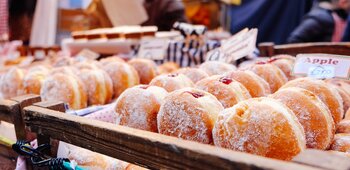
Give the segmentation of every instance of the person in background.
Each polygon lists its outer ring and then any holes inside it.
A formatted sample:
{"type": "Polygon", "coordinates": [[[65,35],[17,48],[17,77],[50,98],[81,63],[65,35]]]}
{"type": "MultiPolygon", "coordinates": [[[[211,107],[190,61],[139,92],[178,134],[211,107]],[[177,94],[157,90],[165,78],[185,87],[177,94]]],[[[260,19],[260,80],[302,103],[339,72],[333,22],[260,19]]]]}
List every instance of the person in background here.
{"type": "Polygon", "coordinates": [[[350,0],[329,0],[327,1],[323,0],[310,11],[303,19],[301,23],[291,34],[288,39],[288,43],[314,42],[337,42],[341,41],[345,29],[346,23],[346,19],[348,15],[350,8],[350,0]]]}
{"type": "Polygon", "coordinates": [[[176,21],[181,22],[186,22],[187,20],[185,16],[185,12],[183,2],[178,0],[145,0],[144,5],[145,8],[147,12],[149,19],[141,25],[146,26],[153,25],[157,26],[159,31],[167,31],[171,30],[173,25],[176,21]]]}

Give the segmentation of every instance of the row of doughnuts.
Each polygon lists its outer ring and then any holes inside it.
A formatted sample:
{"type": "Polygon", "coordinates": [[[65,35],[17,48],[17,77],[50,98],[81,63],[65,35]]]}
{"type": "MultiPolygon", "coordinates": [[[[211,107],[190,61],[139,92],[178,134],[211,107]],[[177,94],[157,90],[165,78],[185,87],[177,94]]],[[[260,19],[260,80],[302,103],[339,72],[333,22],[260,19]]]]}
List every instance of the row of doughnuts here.
{"type": "Polygon", "coordinates": [[[237,71],[229,69],[220,73],[211,73],[202,69],[203,65],[198,68],[186,68],[178,70],[172,74],[156,76],[148,86],[137,86],[126,90],[117,101],[116,112],[119,118],[118,124],[140,129],[147,130],[181,138],[215,145],[236,150],[274,158],[288,160],[306,148],[326,149],[331,148],[336,126],[343,117],[343,100],[337,91],[322,81],[305,78],[296,78],[290,74],[294,60],[288,56],[277,56],[266,62],[261,62],[237,71]],[[157,107],[147,108],[152,105],[157,107]]]}

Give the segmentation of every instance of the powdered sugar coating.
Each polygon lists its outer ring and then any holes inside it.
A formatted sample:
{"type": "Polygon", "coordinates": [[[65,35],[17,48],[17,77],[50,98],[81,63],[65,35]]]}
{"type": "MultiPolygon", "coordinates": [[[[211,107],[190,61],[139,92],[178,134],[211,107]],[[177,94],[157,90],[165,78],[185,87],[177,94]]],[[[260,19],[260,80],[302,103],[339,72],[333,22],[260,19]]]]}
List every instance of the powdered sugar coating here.
{"type": "Polygon", "coordinates": [[[203,90],[212,94],[219,100],[224,107],[225,108],[231,107],[238,103],[238,102],[251,98],[251,97],[248,90],[240,83],[234,80],[229,79],[233,81],[228,84],[226,84],[220,81],[222,77],[223,78],[227,78],[223,76],[212,76],[207,78],[206,78],[196,83],[196,88],[203,90]]]}
{"type": "Polygon", "coordinates": [[[185,88],[183,89],[174,91],[167,96],[161,106],[157,118],[158,129],[159,133],[180,138],[209,144],[212,143],[212,128],[219,112],[223,110],[223,107],[217,99],[212,95],[204,91],[196,89],[190,88],[185,88]],[[204,95],[198,98],[194,97],[191,93],[204,95]]]}
{"type": "Polygon", "coordinates": [[[25,74],[25,71],[19,68],[15,67],[14,67],[10,69],[7,72],[1,76],[0,85],[0,93],[1,93],[3,98],[8,99],[24,94],[23,82],[25,74]]]}
{"type": "Polygon", "coordinates": [[[273,99],[261,97],[261,98],[248,99],[239,103],[233,107],[226,109],[218,114],[219,116],[215,124],[213,131],[214,145],[235,150],[278,159],[289,160],[305,149],[305,141],[303,128],[302,128],[297,119],[291,110],[281,103],[273,99]]]}
{"type": "Polygon", "coordinates": [[[134,58],[136,59],[132,59],[127,63],[129,64],[135,68],[140,78],[140,83],[143,84],[149,84],[152,79],[158,75],[157,67],[156,63],[152,60],[145,59],[139,58],[134,58]]]}
{"type": "Polygon", "coordinates": [[[40,92],[41,97],[43,101],[61,101],[69,104],[69,106],[73,109],[78,109],[85,108],[87,105],[87,95],[81,81],[73,75],[69,74],[57,73],[55,74],[50,76],[45,79],[40,92]]]}
{"type": "Polygon", "coordinates": [[[189,78],[182,74],[170,74],[166,75],[160,75],[154,78],[150,83],[150,85],[162,87],[163,88],[169,92],[187,87],[193,87],[194,85],[192,81],[189,78]]]}
{"type": "Polygon", "coordinates": [[[292,72],[294,64],[295,61],[291,59],[278,57],[272,57],[270,61],[270,63],[276,66],[281,69],[288,79],[289,80],[295,79],[294,78],[292,74],[292,72]]]}
{"type": "Polygon", "coordinates": [[[103,70],[95,68],[96,69],[84,69],[80,71],[79,76],[84,84],[85,84],[87,93],[88,95],[88,104],[91,105],[101,105],[109,103],[111,101],[113,94],[113,86],[112,81],[108,74],[103,70]]]}
{"type": "Polygon", "coordinates": [[[268,83],[263,79],[253,72],[248,70],[243,71],[239,70],[236,71],[228,72],[223,75],[230,78],[231,78],[241,83],[249,92],[252,97],[261,97],[266,96],[271,93],[270,87],[268,83]]]}
{"type": "Polygon", "coordinates": [[[350,153],[350,134],[344,133],[340,133],[335,135],[334,140],[332,144],[330,149],[333,150],[337,151],[350,153]]]}
{"type": "Polygon", "coordinates": [[[330,112],[328,108],[316,95],[309,91],[301,88],[291,87],[287,88],[281,89],[272,95],[271,97],[283,103],[292,110],[297,117],[299,121],[303,127],[305,131],[306,140],[308,148],[322,149],[322,150],[326,149],[330,146],[335,130],[335,125],[330,112]]]}
{"type": "Polygon", "coordinates": [[[45,78],[46,78],[48,74],[48,70],[47,72],[43,71],[35,70],[37,71],[32,71],[25,75],[23,82],[23,87],[26,94],[40,94],[40,90],[45,78]]]}
{"type": "Polygon", "coordinates": [[[199,68],[206,72],[209,76],[216,75],[220,75],[230,71],[233,71],[237,69],[234,65],[229,64],[217,61],[207,61],[209,62],[205,62],[199,66],[199,68]]]}
{"type": "Polygon", "coordinates": [[[167,91],[160,87],[154,86],[139,85],[128,89],[123,92],[119,97],[116,103],[115,109],[117,116],[117,124],[139,129],[144,130],[155,132],[158,132],[157,127],[157,116],[160,106],[164,99],[167,94],[167,91]]]}
{"type": "Polygon", "coordinates": [[[161,65],[157,67],[159,74],[168,74],[174,72],[179,69],[180,66],[177,63],[173,62],[166,62],[161,65]]]}
{"type": "Polygon", "coordinates": [[[117,98],[122,92],[128,88],[133,86],[138,85],[140,80],[137,72],[133,67],[126,63],[120,62],[113,62],[108,64],[103,68],[108,74],[111,77],[113,85],[114,97],[115,98],[117,98]]]}
{"type": "Polygon", "coordinates": [[[200,69],[196,68],[192,68],[186,67],[188,68],[182,68],[176,71],[176,73],[182,74],[186,76],[190,79],[195,83],[196,83],[201,80],[210,76],[204,71],[200,69]]]}
{"type": "Polygon", "coordinates": [[[290,81],[281,88],[294,87],[299,87],[310,91],[319,97],[327,106],[331,112],[333,119],[336,124],[342,119],[344,114],[343,107],[343,103],[341,98],[337,90],[332,87],[328,85],[324,82],[320,80],[316,80],[311,78],[300,78],[290,81]]]}
{"type": "Polygon", "coordinates": [[[328,84],[336,86],[335,89],[337,90],[341,97],[343,101],[344,114],[350,107],[350,82],[349,80],[335,79],[329,79],[325,81],[328,84]]]}
{"type": "Polygon", "coordinates": [[[336,133],[346,133],[350,134],[350,120],[344,120],[340,121],[337,125],[337,129],[336,133]]]}
{"type": "Polygon", "coordinates": [[[285,84],[288,80],[285,74],[283,73],[281,69],[280,69],[276,66],[275,66],[271,64],[266,63],[262,64],[255,64],[248,68],[248,69],[252,71],[265,80],[270,85],[270,89],[272,93],[277,91],[281,86],[285,84]]]}

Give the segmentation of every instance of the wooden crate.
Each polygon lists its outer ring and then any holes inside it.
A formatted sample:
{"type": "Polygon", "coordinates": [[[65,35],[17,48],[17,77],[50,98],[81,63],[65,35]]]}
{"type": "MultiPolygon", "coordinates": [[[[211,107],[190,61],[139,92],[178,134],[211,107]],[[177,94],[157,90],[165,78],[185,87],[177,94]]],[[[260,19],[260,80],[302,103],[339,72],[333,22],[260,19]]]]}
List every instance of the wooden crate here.
{"type": "Polygon", "coordinates": [[[286,54],[295,55],[303,53],[322,53],[331,54],[346,55],[350,55],[350,43],[348,42],[334,43],[329,42],[323,43],[300,43],[294,44],[278,45],[274,45],[276,44],[269,42],[265,42],[267,43],[260,43],[258,46],[260,51],[260,55],[270,57],[274,55],[282,54],[286,54]]]}
{"type": "Polygon", "coordinates": [[[49,142],[53,139],[59,140],[115,158],[152,169],[251,169],[284,169],[301,170],[324,169],[350,169],[350,163],[349,159],[341,156],[335,155],[325,151],[311,150],[307,150],[299,155],[291,162],[282,161],[234,151],[195,142],[180,139],[146,131],[121,126],[109,123],[102,123],[99,121],[66,114],[59,111],[55,111],[60,105],[56,103],[45,102],[47,103],[38,103],[28,107],[24,108],[24,121],[31,131],[40,134],[42,142],[49,142]]]}

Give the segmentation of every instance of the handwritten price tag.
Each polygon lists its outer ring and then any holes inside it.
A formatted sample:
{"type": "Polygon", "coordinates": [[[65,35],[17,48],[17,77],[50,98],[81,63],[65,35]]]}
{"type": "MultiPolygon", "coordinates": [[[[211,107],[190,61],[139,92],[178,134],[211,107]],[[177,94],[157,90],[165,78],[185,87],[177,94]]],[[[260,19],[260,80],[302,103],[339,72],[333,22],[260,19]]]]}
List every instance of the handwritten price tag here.
{"type": "Polygon", "coordinates": [[[166,55],[166,51],[169,45],[169,41],[168,39],[154,38],[149,38],[145,39],[142,39],[140,45],[140,47],[138,55],[139,58],[145,58],[153,60],[162,60],[164,59],[166,55]]]}
{"type": "Polygon", "coordinates": [[[337,78],[341,78],[348,79],[350,76],[350,57],[346,56],[339,55],[325,54],[299,54],[297,56],[293,71],[294,75],[299,75],[311,77],[319,79],[332,78],[336,77],[337,78]]]}

